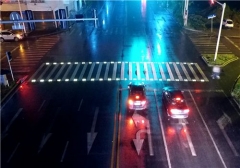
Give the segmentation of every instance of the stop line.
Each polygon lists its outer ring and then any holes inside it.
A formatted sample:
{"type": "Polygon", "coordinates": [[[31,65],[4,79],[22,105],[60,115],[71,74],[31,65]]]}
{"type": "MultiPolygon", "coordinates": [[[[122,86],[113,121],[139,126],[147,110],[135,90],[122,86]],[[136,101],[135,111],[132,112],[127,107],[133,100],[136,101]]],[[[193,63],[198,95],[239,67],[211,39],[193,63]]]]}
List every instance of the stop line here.
{"type": "Polygon", "coordinates": [[[202,70],[197,63],[183,62],[55,62],[51,63],[47,62],[41,65],[37,70],[29,79],[30,82],[51,82],[58,81],[56,82],[67,81],[108,81],[129,80],[152,81],[174,81],[197,82],[208,82],[208,79],[202,70]]]}

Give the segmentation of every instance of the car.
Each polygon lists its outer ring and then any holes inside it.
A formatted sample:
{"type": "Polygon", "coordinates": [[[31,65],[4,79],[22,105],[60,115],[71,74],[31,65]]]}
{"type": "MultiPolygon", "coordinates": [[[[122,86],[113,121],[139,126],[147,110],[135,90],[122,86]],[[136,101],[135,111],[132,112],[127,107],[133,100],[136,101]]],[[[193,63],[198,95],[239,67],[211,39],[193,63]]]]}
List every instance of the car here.
{"type": "Polygon", "coordinates": [[[18,41],[24,38],[24,37],[23,33],[15,33],[10,30],[1,30],[0,33],[0,42],[5,42],[3,41],[11,40],[18,41]]]}
{"type": "Polygon", "coordinates": [[[170,87],[164,87],[162,93],[162,100],[163,106],[166,111],[168,120],[173,119],[181,119],[188,118],[189,112],[190,111],[187,105],[182,91],[178,89],[170,87]]]}
{"type": "Polygon", "coordinates": [[[223,19],[223,21],[222,25],[226,28],[233,28],[234,26],[234,24],[232,20],[230,19],[223,19]]]}
{"type": "Polygon", "coordinates": [[[130,83],[128,86],[129,93],[128,98],[127,105],[128,103],[128,109],[131,110],[145,110],[147,107],[146,90],[146,86],[142,83],[130,83]]]}

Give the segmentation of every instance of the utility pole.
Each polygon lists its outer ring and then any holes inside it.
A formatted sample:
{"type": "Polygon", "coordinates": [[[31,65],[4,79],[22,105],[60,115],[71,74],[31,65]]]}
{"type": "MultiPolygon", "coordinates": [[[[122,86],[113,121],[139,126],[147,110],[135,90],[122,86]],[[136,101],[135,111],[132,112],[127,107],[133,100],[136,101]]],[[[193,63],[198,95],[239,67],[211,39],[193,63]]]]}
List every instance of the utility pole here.
{"type": "Polygon", "coordinates": [[[189,0],[185,0],[184,12],[183,17],[184,22],[184,26],[187,26],[188,14],[188,8],[189,0]]]}
{"type": "Polygon", "coordinates": [[[216,2],[222,6],[222,12],[220,24],[218,36],[216,48],[214,57],[214,61],[216,61],[217,57],[217,56],[219,45],[221,35],[222,25],[224,15],[226,4],[227,3],[224,3],[222,4],[215,0],[215,2],[216,2]]]}

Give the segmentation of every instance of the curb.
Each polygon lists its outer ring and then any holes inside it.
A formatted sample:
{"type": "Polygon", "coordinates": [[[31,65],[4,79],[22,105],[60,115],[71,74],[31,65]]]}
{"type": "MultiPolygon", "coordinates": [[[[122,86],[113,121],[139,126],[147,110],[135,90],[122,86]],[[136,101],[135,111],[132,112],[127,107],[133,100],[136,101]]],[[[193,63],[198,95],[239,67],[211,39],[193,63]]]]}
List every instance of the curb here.
{"type": "Polygon", "coordinates": [[[201,57],[205,63],[206,63],[208,67],[219,66],[219,67],[223,67],[230,63],[239,59],[240,58],[234,58],[227,61],[223,64],[221,65],[217,65],[209,64],[205,58],[203,57],[205,56],[201,56],[201,57]]]}

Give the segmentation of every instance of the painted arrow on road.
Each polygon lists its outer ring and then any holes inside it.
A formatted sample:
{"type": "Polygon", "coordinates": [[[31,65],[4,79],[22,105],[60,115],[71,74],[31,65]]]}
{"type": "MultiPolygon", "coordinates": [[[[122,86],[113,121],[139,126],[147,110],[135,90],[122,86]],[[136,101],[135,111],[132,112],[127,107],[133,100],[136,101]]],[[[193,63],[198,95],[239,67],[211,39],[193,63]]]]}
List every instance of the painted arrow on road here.
{"type": "Polygon", "coordinates": [[[91,129],[91,132],[88,132],[87,135],[87,145],[88,155],[90,151],[94,141],[97,135],[97,132],[94,132],[96,124],[98,114],[99,110],[98,106],[95,110],[94,118],[93,121],[91,129]]]}
{"type": "Polygon", "coordinates": [[[141,149],[144,141],[144,139],[141,139],[140,135],[141,133],[145,133],[148,131],[144,129],[143,130],[139,130],[136,134],[136,139],[133,139],[134,144],[136,148],[138,155],[139,155],[141,149]]]}
{"type": "Polygon", "coordinates": [[[145,124],[146,128],[149,128],[149,120],[144,117],[143,116],[139,114],[135,111],[132,117],[132,118],[134,122],[136,127],[138,127],[138,123],[139,124],[144,122],[144,126],[145,124]]]}

